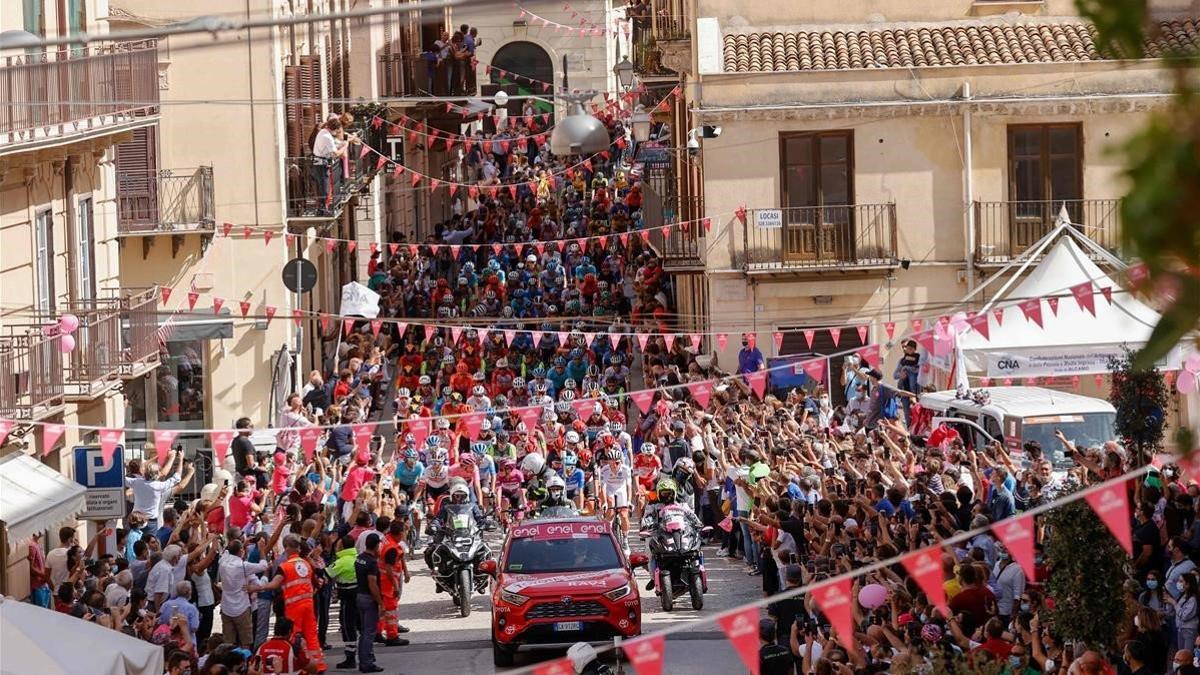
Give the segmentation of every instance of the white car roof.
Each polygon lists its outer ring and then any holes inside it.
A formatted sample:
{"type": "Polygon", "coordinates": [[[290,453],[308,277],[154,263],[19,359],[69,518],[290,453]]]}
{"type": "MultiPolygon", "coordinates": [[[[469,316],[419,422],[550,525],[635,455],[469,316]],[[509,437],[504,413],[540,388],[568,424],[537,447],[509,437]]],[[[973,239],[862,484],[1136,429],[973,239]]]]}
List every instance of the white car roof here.
{"type": "Polygon", "coordinates": [[[922,404],[938,409],[952,409],[994,413],[1019,417],[1060,414],[1115,413],[1115,408],[1107,401],[1092,397],[1040,387],[1013,386],[1009,387],[987,387],[990,402],[982,407],[970,400],[956,400],[954,391],[931,392],[921,396],[922,404]]]}

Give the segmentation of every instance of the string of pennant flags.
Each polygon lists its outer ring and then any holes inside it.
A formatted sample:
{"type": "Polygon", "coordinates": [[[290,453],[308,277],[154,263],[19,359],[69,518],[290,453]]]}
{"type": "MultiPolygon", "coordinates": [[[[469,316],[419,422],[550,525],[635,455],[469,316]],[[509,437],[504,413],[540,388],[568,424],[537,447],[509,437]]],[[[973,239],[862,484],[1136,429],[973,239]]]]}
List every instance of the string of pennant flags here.
{"type": "MultiPolygon", "coordinates": [[[[518,2],[513,2],[514,7],[519,10],[518,20],[523,20],[528,16],[532,23],[540,23],[543,28],[552,28],[557,34],[565,31],[566,35],[576,34],[580,37],[586,37],[590,36],[599,37],[606,35],[606,28],[599,25],[582,16],[571,8],[569,3],[564,5],[564,11],[571,12],[572,18],[578,20],[577,25],[570,25],[544,17],[524,7],[518,2]]],[[[613,37],[618,36],[618,31],[614,29],[610,32],[613,37]]],[[[628,28],[624,22],[618,20],[622,25],[623,29],[627,32],[628,28]]]]}
{"type": "MultiPolygon", "coordinates": [[[[851,653],[858,648],[854,620],[854,580],[899,564],[917,584],[936,611],[948,619],[951,614],[944,586],[945,578],[942,557],[947,548],[989,532],[997,538],[1029,579],[1036,578],[1036,517],[1071,503],[1084,500],[1128,556],[1132,554],[1133,544],[1128,483],[1141,477],[1164,461],[1160,455],[1151,466],[1139,467],[1115,478],[1083,488],[998,522],[961,532],[919,549],[900,553],[890,558],[869,563],[821,581],[810,583],[712,615],[701,615],[691,622],[680,623],[621,642],[619,646],[637,675],[661,675],[664,671],[666,637],[684,630],[694,630],[697,624],[717,624],[749,673],[759,675],[759,621],[761,609],[779,601],[803,596],[812,598],[819,612],[829,623],[838,642],[851,653]]],[[[563,657],[510,671],[515,674],[550,675],[574,675],[571,658],[563,657]]],[[[1200,480],[1200,449],[1186,458],[1166,458],[1179,465],[1191,480],[1200,480]]],[[[618,647],[606,645],[597,649],[602,653],[618,647]]]]}
{"type": "MultiPolygon", "coordinates": [[[[739,375],[727,375],[700,381],[633,391],[623,394],[633,401],[644,414],[648,413],[659,393],[684,389],[698,405],[707,410],[717,384],[737,379],[744,382],[759,399],[765,398],[769,373],[779,370],[801,371],[815,381],[825,383],[830,359],[855,354],[872,367],[879,368],[881,353],[880,344],[870,344],[830,354],[820,355],[790,363],[778,364],[765,369],[739,375]]],[[[409,418],[404,420],[363,423],[353,426],[355,442],[364,449],[379,426],[400,426],[420,445],[430,432],[432,422],[438,419],[454,419],[460,422],[460,432],[468,434],[472,440],[478,437],[479,429],[486,412],[472,412],[409,418]]],[[[39,422],[28,422],[43,428],[43,453],[49,452],[67,427],[98,431],[103,454],[110,457],[127,429],[39,422]]],[[[235,432],[232,428],[191,431],[209,435],[217,460],[223,462],[235,432]]],[[[529,429],[535,428],[545,408],[537,405],[491,411],[494,414],[517,414],[529,429]]],[[[326,425],[297,428],[306,457],[310,457],[324,429],[340,425],[326,425]]],[[[139,430],[154,434],[156,449],[160,456],[169,450],[177,431],[143,429],[139,430]]],[[[577,413],[584,416],[604,397],[577,399],[571,404],[577,413]]],[[[17,423],[13,420],[0,419],[0,444],[17,423]]],[[[634,335],[644,351],[651,335],[639,333],[634,335]]],[[[933,321],[935,328],[922,328],[922,333],[936,332],[940,317],[933,321]]],[[[451,327],[460,331],[453,339],[457,341],[465,327],[451,327]]],[[[745,338],[753,345],[754,333],[747,333],[745,338]]],[[[509,341],[516,331],[507,331],[503,332],[509,341]]],[[[570,333],[560,331],[556,334],[562,339],[570,333]]],[[[659,334],[665,340],[668,334],[659,334]]]]}

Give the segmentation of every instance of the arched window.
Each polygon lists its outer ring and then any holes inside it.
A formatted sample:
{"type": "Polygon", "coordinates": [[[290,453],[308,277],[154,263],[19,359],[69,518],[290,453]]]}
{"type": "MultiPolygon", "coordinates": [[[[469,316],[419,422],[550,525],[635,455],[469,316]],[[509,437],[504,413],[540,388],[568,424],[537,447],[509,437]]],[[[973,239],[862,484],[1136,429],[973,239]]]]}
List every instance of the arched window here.
{"type": "MultiPolygon", "coordinates": [[[[541,82],[548,82],[555,87],[553,63],[548,53],[541,47],[534,43],[525,41],[515,41],[504,45],[498,50],[492,59],[490,76],[492,84],[501,85],[511,94],[530,95],[552,98],[553,90],[549,92],[544,91],[541,82]],[[499,69],[522,77],[500,76],[499,69]],[[533,79],[532,83],[523,77],[533,79]]],[[[541,112],[553,112],[553,106],[538,101],[535,107],[541,112]]],[[[518,104],[512,107],[517,112],[522,108],[518,104]]]]}

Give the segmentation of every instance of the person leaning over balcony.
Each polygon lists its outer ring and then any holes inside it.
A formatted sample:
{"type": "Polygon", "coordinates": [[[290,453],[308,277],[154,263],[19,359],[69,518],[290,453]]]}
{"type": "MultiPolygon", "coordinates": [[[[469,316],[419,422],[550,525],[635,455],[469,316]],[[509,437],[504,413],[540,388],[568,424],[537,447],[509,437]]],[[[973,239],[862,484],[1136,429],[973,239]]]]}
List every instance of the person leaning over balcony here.
{"type": "Polygon", "coordinates": [[[318,187],[321,208],[327,210],[332,202],[333,196],[333,184],[332,177],[334,168],[345,154],[347,146],[343,143],[339,143],[337,135],[341,130],[341,120],[336,116],[331,116],[321,127],[313,142],[312,151],[313,155],[312,176],[318,187]]]}

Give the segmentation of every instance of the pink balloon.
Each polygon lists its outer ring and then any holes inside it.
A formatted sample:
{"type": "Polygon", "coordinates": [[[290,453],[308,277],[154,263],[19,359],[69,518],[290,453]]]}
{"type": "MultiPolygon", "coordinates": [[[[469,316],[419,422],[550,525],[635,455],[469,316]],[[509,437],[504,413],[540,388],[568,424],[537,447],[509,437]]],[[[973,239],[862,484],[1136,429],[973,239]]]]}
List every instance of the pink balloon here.
{"type": "Polygon", "coordinates": [[[74,314],[63,314],[58,321],[58,325],[61,332],[66,334],[73,333],[80,325],[79,319],[74,314]]]}
{"type": "Polygon", "coordinates": [[[1176,387],[1178,392],[1185,394],[1190,394],[1195,392],[1197,383],[1196,375],[1191,370],[1184,370],[1179,373],[1176,382],[1176,387]]]}
{"type": "Polygon", "coordinates": [[[860,605],[866,609],[870,610],[882,606],[887,600],[887,591],[885,587],[879,584],[868,584],[859,590],[858,600],[860,605]]]}
{"type": "Polygon", "coordinates": [[[76,347],[75,339],[70,335],[62,335],[60,339],[60,351],[63,353],[71,353],[76,347]]]}

